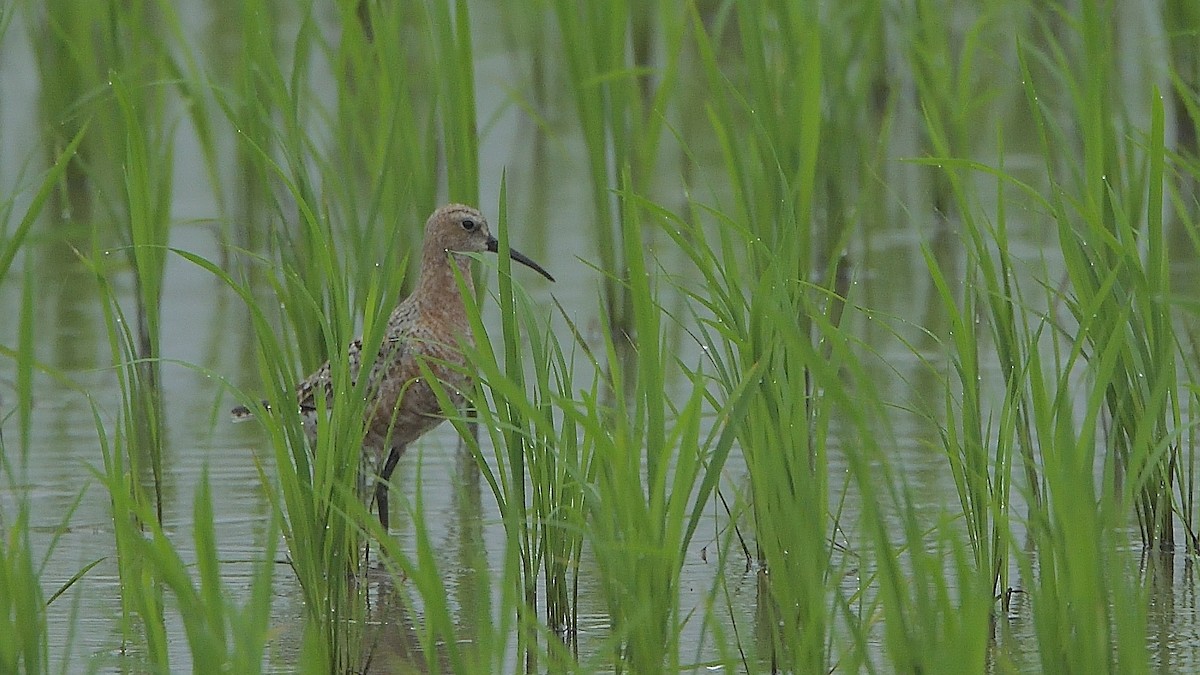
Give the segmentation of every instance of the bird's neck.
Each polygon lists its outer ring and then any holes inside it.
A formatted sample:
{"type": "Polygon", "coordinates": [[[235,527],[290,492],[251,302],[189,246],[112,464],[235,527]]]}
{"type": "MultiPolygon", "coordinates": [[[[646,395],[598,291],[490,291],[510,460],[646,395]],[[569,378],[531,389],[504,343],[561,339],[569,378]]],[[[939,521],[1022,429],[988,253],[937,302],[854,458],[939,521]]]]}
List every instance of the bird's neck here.
{"type": "Polygon", "coordinates": [[[472,260],[467,254],[453,253],[442,250],[423,252],[420,271],[414,292],[423,292],[435,295],[439,295],[452,293],[457,294],[458,287],[453,266],[457,265],[459,272],[469,285],[471,278],[471,264],[472,260]]]}
{"type": "Polygon", "coordinates": [[[428,315],[438,315],[452,321],[465,321],[465,309],[454,270],[456,265],[464,281],[469,285],[471,281],[471,258],[462,254],[452,254],[445,251],[425,252],[417,283],[411,296],[413,302],[420,305],[428,315]]]}

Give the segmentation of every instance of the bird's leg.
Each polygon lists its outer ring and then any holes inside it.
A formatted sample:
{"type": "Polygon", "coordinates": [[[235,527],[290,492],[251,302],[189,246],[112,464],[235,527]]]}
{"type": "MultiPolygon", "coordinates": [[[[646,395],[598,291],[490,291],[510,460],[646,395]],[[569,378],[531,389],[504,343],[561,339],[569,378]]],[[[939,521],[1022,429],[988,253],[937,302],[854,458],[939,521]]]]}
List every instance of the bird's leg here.
{"type": "Polygon", "coordinates": [[[397,446],[391,448],[376,482],[375,497],[379,520],[385,532],[389,530],[389,510],[388,495],[391,476],[405,447],[397,446]]]}

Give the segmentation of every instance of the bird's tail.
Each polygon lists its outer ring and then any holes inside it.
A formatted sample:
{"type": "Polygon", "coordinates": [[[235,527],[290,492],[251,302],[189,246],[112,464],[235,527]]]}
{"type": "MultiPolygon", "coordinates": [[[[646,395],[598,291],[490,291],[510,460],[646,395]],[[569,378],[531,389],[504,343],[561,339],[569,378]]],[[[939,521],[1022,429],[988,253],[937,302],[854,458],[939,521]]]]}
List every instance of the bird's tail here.
{"type": "MultiPolygon", "coordinates": [[[[252,419],[254,416],[254,412],[247,407],[239,405],[235,407],[231,410],[231,416],[234,423],[243,422],[252,419]]],[[[270,410],[270,406],[266,400],[262,400],[262,404],[265,409],[270,410]]]]}

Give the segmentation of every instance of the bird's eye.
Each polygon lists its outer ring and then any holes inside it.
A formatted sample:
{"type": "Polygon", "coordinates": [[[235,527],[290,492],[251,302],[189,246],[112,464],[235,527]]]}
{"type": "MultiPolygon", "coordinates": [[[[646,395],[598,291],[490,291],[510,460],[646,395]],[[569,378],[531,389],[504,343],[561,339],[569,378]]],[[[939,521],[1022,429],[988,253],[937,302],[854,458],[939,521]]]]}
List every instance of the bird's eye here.
{"type": "Polygon", "coordinates": [[[468,218],[463,220],[461,224],[464,230],[469,231],[474,231],[477,227],[477,221],[468,218]]]}

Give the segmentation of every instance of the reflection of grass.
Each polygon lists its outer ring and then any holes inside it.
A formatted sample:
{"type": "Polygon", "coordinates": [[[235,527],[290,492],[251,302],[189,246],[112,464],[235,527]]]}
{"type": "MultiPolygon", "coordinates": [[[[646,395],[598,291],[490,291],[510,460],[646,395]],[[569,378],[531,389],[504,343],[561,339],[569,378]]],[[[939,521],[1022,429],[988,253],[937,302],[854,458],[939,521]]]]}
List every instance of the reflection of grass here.
{"type": "MultiPolygon", "coordinates": [[[[33,561],[34,557],[28,529],[30,510],[28,500],[23,496],[13,507],[0,502],[0,597],[0,668],[7,672],[29,671],[38,672],[48,667],[48,646],[46,636],[45,601],[33,561]]],[[[10,413],[0,400],[0,484],[4,491],[19,495],[26,481],[30,442],[30,423],[34,361],[32,335],[33,288],[30,267],[26,266],[19,323],[19,341],[16,357],[19,374],[17,388],[17,405],[10,413]],[[12,445],[6,445],[3,428],[14,416],[18,421],[19,452],[11,452],[12,445]]]]}
{"type": "MultiPolygon", "coordinates": [[[[30,460],[35,374],[44,367],[37,364],[34,316],[35,296],[33,264],[25,259],[20,309],[7,315],[15,320],[17,339],[16,350],[3,350],[15,363],[14,397],[0,397],[0,490],[6,494],[0,501],[0,634],[0,670],[7,672],[43,672],[51,666],[47,636],[46,604],[55,600],[79,578],[73,578],[47,598],[42,590],[39,569],[56,549],[59,538],[54,538],[44,552],[43,562],[35,566],[35,550],[31,543],[28,465],[30,460]]],[[[81,131],[69,143],[40,181],[25,211],[13,226],[14,196],[5,196],[0,203],[0,279],[6,279],[40,213],[50,202],[54,186],[62,177],[83,136],[81,131]]],[[[74,505],[61,515],[63,529],[67,526],[75,510],[74,505]]],[[[8,17],[0,14],[0,36],[8,24],[8,17]]],[[[93,563],[81,570],[80,575],[92,567],[93,563]]]]}
{"type": "MultiPolygon", "coordinates": [[[[489,332],[472,303],[478,442],[465,415],[452,415],[501,514],[504,570],[472,591],[487,602],[462,603],[416,499],[396,498],[416,534],[415,552],[386,537],[376,548],[412,615],[427,669],[657,672],[713,665],[752,671],[1039,669],[1145,671],[1148,596],[1128,546],[1196,551],[1195,464],[1186,441],[1195,388],[1190,319],[1175,306],[1169,264],[1196,254],[1195,64],[1197,19],[1178,3],[1167,3],[1171,70],[1161,75],[1173,108],[1123,74],[1115,3],[1085,0],[1076,13],[999,0],[977,9],[924,0],[900,8],[884,3],[687,3],[613,3],[581,13],[577,2],[519,3],[511,11],[540,30],[532,58],[538,92],[522,96],[550,134],[570,110],[590,189],[590,245],[602,278],[598,306],[541,308],[512,281],[509,260],[499,258],[500,327],[489,332]],[[885,284],[870,237],[912,223],[930,237],[915,265],[933,306],[893,320],[871,306],[885,284]],[[941,507],[890,450],[895,424],[921,423],[954,495],[941,507]],[[1036,657],[1010,652],[1005,618],[1011,586],[1029,592],[1036,657]],[[682,605],[680,582],[702,537],[715,581],[700,608],[682,605]],[[757,574],[756,620],[746,625],[726,581],[745,566],[738,537],[745,536],[757,574]],[[604,635],[579,637],[580,581],[591,574],[610,627],[604,635]],[[932,388],[898,389],[879,375],[880,353],[912,352],[920,374],[890,363],[887,378],[932,380],[932,388]],[[1050,251],[1032,261],[1013,245],[1043,222],[1055,225],[1050,251]],[[836,263],[848,251],[857,288],[836,263]]],[[[21,490],[35,395],[35,274],[27,259],[43,209],[86,220],[95,235],[87,255],[103,297],[109,352],[120,387],[113,423],[97,411],[125,616],[121,635],[152,670],[170,669],[170,616],[179,615],[196,669],[258,670],[269,637],[271,568],[261,566],[240,604],[223,597],[207,480],[198,485],[191,534],[161,529],[164,403],[159,398],[159,301],[174,223],[169,218],[177,128],[193,125],[214,189],[228,261],[178,251],[244,300],[257,370],[241,401],[267,400],[275,412],[259,420],[276,460],[264,481],[305,601],[304,663],[320,671],[361,669],[372,653],[360,573],[364,544],[383,535],[356,494],[364,387],[339,386],[316,444],[305,441],[291,396],[297,377],[331,358],[335,381],[349,383],[344,345],[361,331],[372,355],[441,184],[453,200],[479,200],[473,35],[468,3],[339,3],[336,40],[317,11],[258,0],[229,9],[242,33],[222,60],[200,65],[201,46],[166,8],[48,4],[38,55],[50,171],[29,190],[0,197],[0,278],[21,288],[15,347],[0,349],[17,367],[3,422],[4,475],[19,499],[0,521],[0,669],[46,670],[53,659],[29,529],[31,504],[21,490]],[[234,181],[216,169],[223,133],[237,138],[234,181]],[[118,289],[127,273],[137,282],[129,303],[118,289]],[[125,269],[106,262],[113,248],[126,255],[125,269]]],[[[581,264],[546,262],[565,278],[581,264]]],[[[504,204],[494,228],[507,241],[504,204]]]]}

